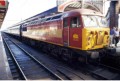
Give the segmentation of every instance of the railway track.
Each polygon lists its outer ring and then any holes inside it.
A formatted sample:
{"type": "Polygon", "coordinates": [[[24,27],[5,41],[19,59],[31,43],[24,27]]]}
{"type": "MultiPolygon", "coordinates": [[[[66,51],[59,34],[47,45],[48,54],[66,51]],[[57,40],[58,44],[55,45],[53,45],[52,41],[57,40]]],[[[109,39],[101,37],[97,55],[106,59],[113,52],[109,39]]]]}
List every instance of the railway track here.
{"type": "Polygon", "coordinates": [[[92,76],[100,80],[120,80],[120,70],[113,67],[109,66],[99,63],[100,64],[85,64],[87,65],[83,64],[85,65],[79,65],[84,67],[81,68],[81,69],[86,71],[87,72],[92,76]]]}
{"type": "Polygon", "coordinates": [[[7,49],[5,49],[7,56],[8,61],[10,68],[13,80],[24,80],[24,77],[23,77],[19,68],[14,60],[15,59],[11,57],[13,56],[11,55],[9,50],[8,49],[4,41],[4,44],[5,48],[7,48],[7,49]]]}
{"type": "Polygon", "coordinates": [[[4,38],[4,43],[5,41],[6,45],[8,48],[16,64],[16,65],[19,69],[21,73],[21,76],[22,74],[24,80],[36,80],[43,79],[47,80],[45,79],[52,80],[63,80],[63,78],[62,78],[56,74],[44,65],[41,63],[31,55],[24,50],[22,49],[18,46],[13,43],[10,39],[6,38],[4,38]]]}
{"type": "MultiPolygon", "coordinates": [[[[84,65],[86,64],[78,66],[80,70],[84,70],[84,73],[85,71],[88,75],[92,76],[97,79],[104,80],[120,80],[119,76],[120,78],[120,74],[119,70],[111,67],[100,64],[94,65],[84,65]]],[[[64,68],[60,68],[58,69],[57,67],[58,74],[63,78],[69,80],[75,80],[75,78],[76,76],[78,78],[81,80],[85,80],[86,79],[80,76],[76,73],[72,73],[74,72],[68,70],[64,68]],[[71,73],[72,75],[72,76],[68,75],[71,73]],[[75,76],[74,78],[73,75],[74,76],[75,76]]]]}
{"type": "Polygon", "coordinates": [[[103,61],[101,62],[102,64],[110,66],[114,68],[120,69],[120,56],[112,56],[110,57],[110,56],[106,58],[108,59],[103,58],[103,61]]]}
{"type": "MultiPolygon", "coordinates": [[[[87,78],[94,79],[90,77],[87,77],[87,75],[84,75],[82,73],[79,73],[79,74],[76,73],[72,71],[70,68],[69,69],[67,67],[61,67],[61,65],[60,65],[58,63],[56,65],[55,62],[57,61],[56,58],[55,61],[52,62],[54,65],[52,65],[53,68],[52,69],[56,70],[56,74],[62,77],[64,80],[85,80],[86,79],[86,76],[87,78]],[[58,64],[58,65],[57,65],[58,64]],[[80,75],[79,75],[80,74],[80,75]]],[[[32,53],[32,51],[30,52],[30,50],[32,50],[32,49],[26,49],[22,46],[23,45],[14,40],[15,40],[10,38],[11,40],[14,41],[14,43],[17,43],[18,45],[20,45],[19,47],[22,48],[23,50],[27,50],[28,53],[30,54],[31,53],[31,55],[33,55],[35,58],[38,59],[39,61],[42,61],[43,64],[49,68],[51,68],[49,66],[51,66],[51,64],[49,65],[49,63],[51,61],[43,62],[42,60],[39,60],[39,56],[40,56],[40,54],[37,56],[38,58],[35,57],[36,53],[32,53]],[[28,50],[29,50],[29,51],[28,50]]],[[[6,37],[6,35],[4,35],[4,39],[6,37]]],[[[43,58],[45,60],[45,58],[43,58]]],[[[7,36],[8,37],[8,36],[7,36]]],[[[46,59],[47,60],[47,59],[46,59]]]]}

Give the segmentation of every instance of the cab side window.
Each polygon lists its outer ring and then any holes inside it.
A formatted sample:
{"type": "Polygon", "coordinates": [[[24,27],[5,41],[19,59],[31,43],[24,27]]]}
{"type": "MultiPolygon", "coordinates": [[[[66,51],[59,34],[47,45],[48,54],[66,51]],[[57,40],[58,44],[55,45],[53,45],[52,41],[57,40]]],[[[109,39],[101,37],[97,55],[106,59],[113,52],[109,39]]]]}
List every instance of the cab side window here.
{"type": "Polygon", "coordinates": [[[79,17],[74,17],[72,18],[71,19],[71,28],[81,27],[80,26],[80,21],[79,17]]]}
{"type": "Polygon", "coordinates": [[[66,27],[68,27],[68,19],[66,17],[63,21],[63,25],[64,29],[66,27]]]}

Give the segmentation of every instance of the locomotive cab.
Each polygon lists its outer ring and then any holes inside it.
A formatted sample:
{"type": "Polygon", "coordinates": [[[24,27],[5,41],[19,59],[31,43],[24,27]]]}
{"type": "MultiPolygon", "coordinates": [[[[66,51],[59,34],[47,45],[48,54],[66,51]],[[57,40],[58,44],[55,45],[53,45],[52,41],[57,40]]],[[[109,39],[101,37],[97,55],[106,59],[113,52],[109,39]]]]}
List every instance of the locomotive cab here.
{"type": "Polygon", "coordinates": [[[107,46],[108,46],[109,42],[109,31],[110,31],[108,26],[107,25],[106,19],[99,13],[92,10],[85,9],[83,10],[76,10],[76,12],[68,13],[66,17],[66,14],[63,19],[63,42],[64,46],[68,46],[74,48],[84,50],[90,50],[103,48],[107,46]]]}
{"type": "Polygon", "coordinates": [[[108,46],[109,44],[109,30],[110,32],[108,25],[107,27],[107,23],[104,17],[100,16],[86,15],[82,16],[82,17],[84,25],[83,32],[82,30],[83,40],[81,41],[85,41],[83,44],[83,50],[90,50],[103,48],[108,46]]]}
{"type": "Polygon", "coordinates": [[[11,27],[9,32],[10,34],[22,39],[22,41],[23,41],[32,46],[38,47],[38,48],[49,51],[50,53],[51,54],[55,56],[60,57],[64,60],[70,61],[71,63],[71,60],[85,60],[85,62],[88,57],[95,58],[99,58],[100,55],[105,55],[106,50],[107,52],[106,48],[109,44],[109,35],[110,31],[105,19],[99,12],[96,12],[92,10],[86,9],[75,9],[77,10],[73,10],[62,13],[40,18],[39,15],[37,17],[33,17],[33,18],[16,25],[16,26],[11,27]]]}
{"type": "Polygon", "coordinates": [[[69,46],[71,48],[78,49],[82,51],[86,52],[86,54],[91,56],[93,58],[98,58],[100,54],[105,55],[106,49],[109,45],[109,41],[110,35],[109,37],[110,30],[108,26],[107,27],[107,22],[105,18],[101,13],[93,11],[93,10],[84,9],[82,10],[77,10],[74,12],[67,13],[67,17],[65,17],[66,15],[64,16],[63,21],[63,45],[68,47],[69,46]]]}

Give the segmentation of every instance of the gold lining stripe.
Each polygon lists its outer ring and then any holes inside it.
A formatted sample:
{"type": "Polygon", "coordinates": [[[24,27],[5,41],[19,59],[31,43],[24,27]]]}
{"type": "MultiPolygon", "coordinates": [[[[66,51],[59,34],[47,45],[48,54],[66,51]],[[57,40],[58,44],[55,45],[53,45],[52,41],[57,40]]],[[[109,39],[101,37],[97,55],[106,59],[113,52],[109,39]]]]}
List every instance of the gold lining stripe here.
{"type": "MultiPolygon", "coordinates": [[[[35,39],[35,40],[44,42],[56,45],[63,46],[64,46],[64,45],[51,42],[39,40],[37,39],[35,39]]],[[[81,48],[70,46],[67,47],[77,49],[81,50],[81,48]]],[[[28,38],[29,38],[31,37],[26,37],[28,38]]],[[[23,36],[25,37],[27,36],[23,36]]]]}
{"type": "Polygon", "coordinates": [[[68,46],[68,47],[81,50],[81,48],[70,46],[68,46]]]}
{"type": "Polygon", "coordinates": [[[59,45],[60,46],[64,46],[61,44],[59,44],[51,42],[41,40],[35,39],[25,36],[22,36],[28,38],[39,41],[46,42],[52,44],[59,45]]]}

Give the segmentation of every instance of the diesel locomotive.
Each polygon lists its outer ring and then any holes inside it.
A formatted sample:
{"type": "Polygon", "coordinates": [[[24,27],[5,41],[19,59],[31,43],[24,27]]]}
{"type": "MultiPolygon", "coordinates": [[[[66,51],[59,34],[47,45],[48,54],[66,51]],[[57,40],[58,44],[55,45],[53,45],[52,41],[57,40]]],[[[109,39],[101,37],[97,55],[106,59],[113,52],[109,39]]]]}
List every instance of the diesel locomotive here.
{"type": "Polygon", "coordinates": [[[48,52],[53,55],[66,61],[86,61],[89,59],[96,59],[106,55],[106,54],[110,54],[107,52],[111,52],[115,49],[108,49],[110,36],[109,34],[110,32],[109,26],[108,28],[107,23],[105,17],[100,13],[93,10],[85,9],[75,9],[77,10],[73,10],[62,13],[51,15],[50,16],[40,17],[36,19],[33,18],[32,20],[20,23],[9,28],[5,32],[10,35],[14,36],[20,39],[25,42],[29,43],[30,45],[35,46],[43,50],[48,52]]]}

